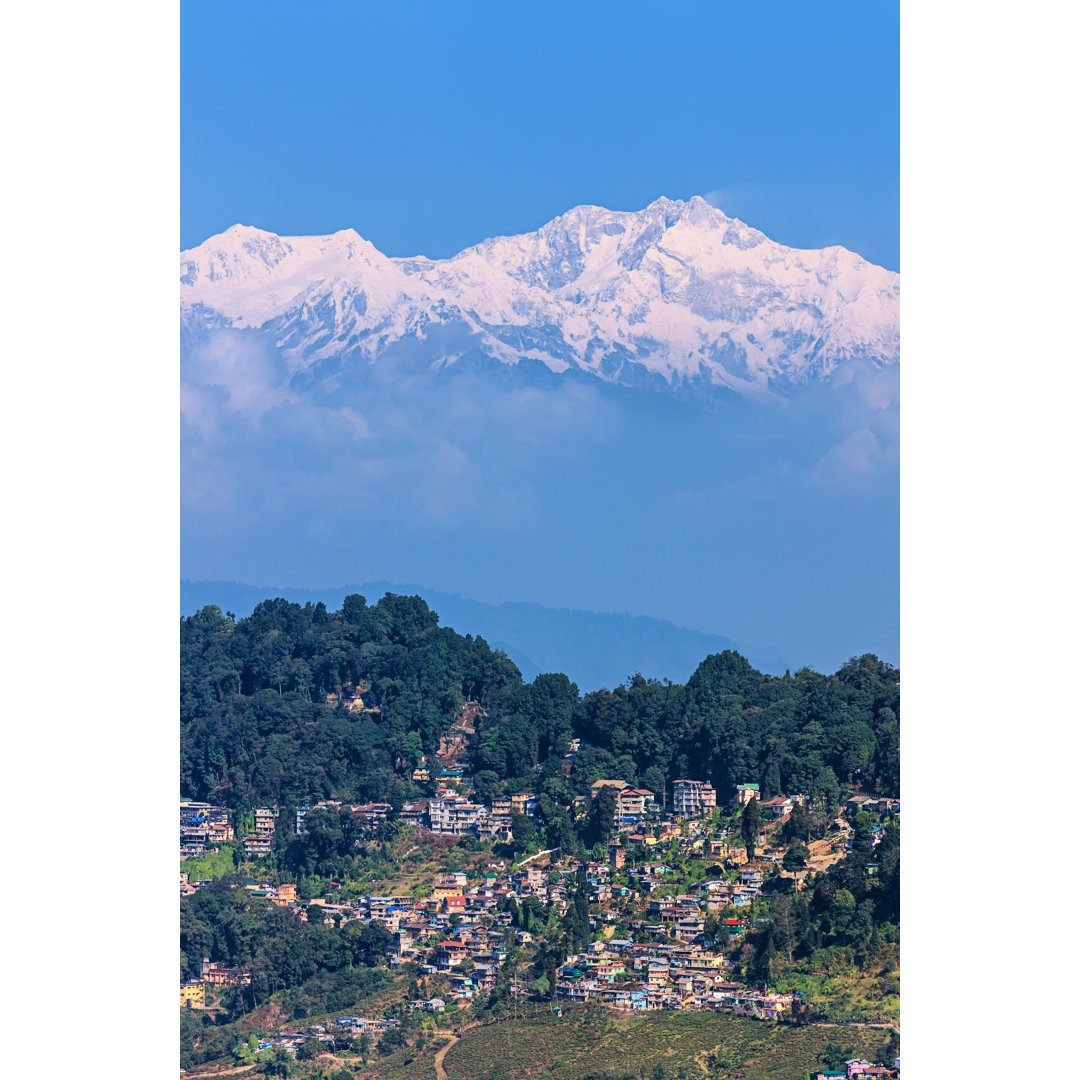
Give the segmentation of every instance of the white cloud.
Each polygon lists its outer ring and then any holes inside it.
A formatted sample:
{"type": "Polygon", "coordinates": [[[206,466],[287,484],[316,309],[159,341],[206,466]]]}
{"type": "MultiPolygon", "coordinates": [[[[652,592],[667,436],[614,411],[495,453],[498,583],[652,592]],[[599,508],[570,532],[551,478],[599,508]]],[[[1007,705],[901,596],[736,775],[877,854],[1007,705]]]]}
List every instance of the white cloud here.
{"type": "Polygon", "coordinates": [[[870,481],[887,470],[894,471],[899,463],[898,447],[895,443],[882,445],[875,433],[868,428],[862,428],[829,449],[815,464],[810,472],[810,479],[818,484],[850,486],[853,481],[870,481]]]}
{"type": "Polygon", "coordinates": [[[365,440],[375,438],[376,434],[364,417],[350,406],[345,406],[337,410],[337,414],[347,421],[356,438],[365,440]]]}
{"type": "MultiPolygon", "coordinates": [[[[288,375],[281,357],[269,340],[255,333],[231,330],[212,331],[185,352],[181,364],[182,385],[191,388],[218,388],[226,394],[223,407],[226,411],[240,414],[255,423],[269,410],[294,399],[287,386],[288,375]]],[[[208,427],[205,412],[207,397],[190,394],[182,396],[182,415],[186,421],[203,431],[208,427]],[[195,408],[198,415],[190,419],[184,410],[185,398],[187,404],[195,408]]]]}

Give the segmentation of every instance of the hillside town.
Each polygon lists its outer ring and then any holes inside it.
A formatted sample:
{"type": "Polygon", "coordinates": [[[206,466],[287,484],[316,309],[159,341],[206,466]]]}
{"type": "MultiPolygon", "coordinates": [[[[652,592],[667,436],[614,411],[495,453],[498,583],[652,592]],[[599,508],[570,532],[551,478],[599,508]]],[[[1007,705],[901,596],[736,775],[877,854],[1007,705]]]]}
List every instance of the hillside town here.
{"type": "MultiPolygon", "coordinates": [[[[551,967],[547,986],[554,1008],[589,1003],[627,1014],[660,1010],[723,1011],[749,1019],[806,1022],[812,1011],[798,990],[778,987],[754,988],[730,976],[730,951],[755,925],[755,903],[771,885],[799,892],[812,872],[825,870],[851,849],[854,816],[871,814],[870,845],[878,844],[887,820],[899,814],[899,801],[850,791],[824,837],[804,844],[784,831],[794,811],[808,802],[804,794],[761,799],[759,784],[739,784],[731,806],[718,808],[716,792],[708,781],[678,778],[672,785],[670,803],[657,793],[614,779],[600,778],[568,808],[579,821],[596,810],[597,799],[609,803],[614,822],[603,858],[576,858],[551,848],[526,857],[495,857],[537,813],[538,796],[529,790],[476,802],[464,758],[436,770],[422,764],[413,771],[413,782],[434,787],[432,797],[395,806],[389,803],[346,804],[331,800],[297,808],[289,822],[296,837],[304,837],[311,812],[347,812],[370,835],[391,820],[413,835],[415,848],[474,837],[481,860],[465,870],[435,874],[427,885],[400,895],[300,896],[296,882],[259,878],[256,866],[272,851],[281,809],[257,806],[243,824],[242,859],[252,871],[234,886],[287,911],[302,923],[316,918],[326,926],[377,925],[385,935],[381,953],[391,970],[410,974],[428,993],[407,1000],[409,1012],[433,1015],[463,1009],[492,992],[512,955],[511,994],[528,992],[517,970],[543,947],[545,931],[576,909],[587,911],[587,945],[551,967]],[[734,823],[753,802],[761,824],[750,848],[734,823]]],[[[306,1038],[328,1043],[362,1034],[374,1044],[401,1021],[385,1015],[371,1018],[340,1016],[321,1024],[264,1037],[259,1046],[295,1050],[306,1038]]],[[[225,808],[188,801],[181,803],[181,859],[196,858],[237,837],[225,808]]],[[[204,958],[200,976],[181,985],[181,1004],[191,1009],[207,1009],[217,990],[249,983],[250,971],[224,969],[204,958]]],[[[895,1075],[896,1070],[866,1062],[848,1062],[847,1076],[895,1075]]],[[[181,873],[182,897],[213,884],[181,873]]]]}

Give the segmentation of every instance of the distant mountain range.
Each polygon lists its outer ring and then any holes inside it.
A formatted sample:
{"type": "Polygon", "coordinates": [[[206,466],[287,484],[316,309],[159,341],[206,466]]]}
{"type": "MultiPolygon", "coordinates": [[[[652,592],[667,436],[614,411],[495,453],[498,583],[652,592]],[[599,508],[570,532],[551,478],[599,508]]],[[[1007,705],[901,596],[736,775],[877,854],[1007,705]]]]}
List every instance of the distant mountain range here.
{"type": "Polygon", "coordinates": [[[686,202],[660,198],[639,212],[618,212],[579,205],[530,234],[489,239],[448,259],[387,257],[350,228],[327,236],[287,237],[239,224],[180,255],[182,324],[188,336],[216,329],[259,329],[271,336],[296,385],[329,385],[344,372],[393,356],[435,370],[478,359],[509,365],[542,366],[557,374],[576,370],[619,385],[692,385],[750,394],[826,379],[848,360],[886,366],[899,360],[899,276],[839,246],[809,251],[786,247],[695,197],[686,202]]]}
{"type": "MultiPolygon", "coordinates": [[[[723,626],[746,643],[748,659],[771,673],[807,663],[827,671],[868,648],[896,661],[899,411],[899,276],[839,247],[803,251],[783,246],[704,201],[662,198],[633,213],[580,205],[526,235],[492,238],[447,259],[387,257],[350,229],[327,236],[287,237],[239,224],[180,255],[182,574],[191,579],[309,580],[348,582],[357,571],[379,582],[357,590],[420,592],[455,630],[479,633],[513,657],[525,673],[563,670],[585,687],[621,683],[630,673],[684,680],[703,656],[733,642],[679,626],[723,626]],[[463,596],[526,597],[585,609],[558,611],[532,604],[482,605],[463,596]],[[625,603],[673,620],[611,615],[625,603]],[[385,582],[438,581],[458,595],[385,582]],[[756,654],[752,642],[774,645],[778,656],[756,654]]],[[[184,593],[241,612],[272,593],[338,605],[347,590],[277,590],[189,585],[184,593]]]]}
{"type": "MultiPolygon", "coordinates": [[[[636,672],[649,677],[685,682],[706,655],[740,647],[725,637],[687,629],[652,617],[549,608],[533,603],[489,604],[419,586],[374,582],[323,590],[253,586],[229,581],[193,581],[181,580],[181,615],[188,615],[212,603],[239,616],[247,616],[260,601],[280,596],[296,603],[323,602],[331,610],[339,610],[345,595],[361,592],[372,603],[387,592],[421,596],[439,616],[441,625],[450,626],[459,633],[483,636],[490,646],[504,650],[530,682],[539,673],[564,672],[584,691],[619,685],[636,672]]],[[[789,665],[776,655],[744,654],[757,669],[780,675],[789,665]]]]}

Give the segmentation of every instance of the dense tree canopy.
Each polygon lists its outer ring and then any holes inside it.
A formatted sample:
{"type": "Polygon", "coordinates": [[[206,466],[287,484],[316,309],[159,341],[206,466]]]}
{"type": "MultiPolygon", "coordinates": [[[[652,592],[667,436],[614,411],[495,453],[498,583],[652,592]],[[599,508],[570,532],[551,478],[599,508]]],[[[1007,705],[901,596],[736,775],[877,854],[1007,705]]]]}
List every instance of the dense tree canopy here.
{"type": "Polygon", "coordinates": [[[343,934],[313,918],[302,924],[292,911],[253,897],[229,878],[221,878],[211,887],[201,889],[181,903],[181,979],[198,978],[202,957],[231,968],[242,968],[252,973],[252,983],[240,991],[248,1009],[267,999],[274,991],[289,987],[302,987],[311,1008],[337,1008],[349,1005],[361,989],[372,990],[387,978],[376,969],[391,935],[381,923],[348,923],[343,934]]]}
{"type": "MultiPolygon", "coordinates": [[[[634,676],[625,685],[584,694],[563,674],[543,674],[526,684],[511,660],[483,640],[446,629],[421,598],[388,594],[373,606],[361,596],[348,596],[340,612],[330,614],[322,604],[300,606],[281,599],[263,601],[248,618],[234,620],[212,605],[181,621],[181,783],[184,794],[242,810],[268,802],[290,807],[329,798],[399,803],[421,793],[408,779],[422,754],[432,754],[467,700],[478,703],[472,763],[480,796],[532,787],[558,804],[603,776],[646,787],[662,798],[675,778],[711,779],[722,802],[742,783],[759,783],[764,798],[782,792],[808,792],[836,804],[842,784],[861,780],[864,790],[899,793],[899,679],[896,671],[870,654],[850,661],[832,676],[805,670],[779,677],[762,674],[732,650],[706,657],[685,686],[634,676]],[[575,735],[587,741],[567,773],[562,762],[575,735]]],[[[555,837],[566,829],[553,808],[541,820],[555,837]]]]}

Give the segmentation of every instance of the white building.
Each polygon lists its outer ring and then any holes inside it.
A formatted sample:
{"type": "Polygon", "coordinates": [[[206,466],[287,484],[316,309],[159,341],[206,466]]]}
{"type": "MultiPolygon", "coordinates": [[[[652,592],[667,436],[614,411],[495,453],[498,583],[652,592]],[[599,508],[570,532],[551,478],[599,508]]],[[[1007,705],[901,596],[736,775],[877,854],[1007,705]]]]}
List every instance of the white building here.
{"type": "Polygon", "coordinates": [[[694,817],[715,809],[716,805],[716,793],[710,782],[685,779],[680,779],[673,782],[673,811],[676,817],[694,817]]]}

